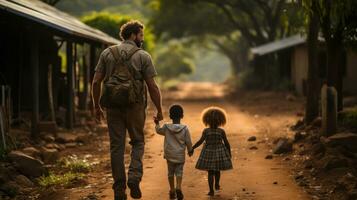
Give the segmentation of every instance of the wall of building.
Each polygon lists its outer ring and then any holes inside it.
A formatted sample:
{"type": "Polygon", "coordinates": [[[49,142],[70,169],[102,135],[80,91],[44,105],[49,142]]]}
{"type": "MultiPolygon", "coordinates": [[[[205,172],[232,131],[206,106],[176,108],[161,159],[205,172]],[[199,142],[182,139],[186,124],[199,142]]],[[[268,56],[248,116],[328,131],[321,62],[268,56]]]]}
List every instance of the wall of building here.
{"type": "Polygon", "coordinates": [[[307,79],[308,65],[308,56],[306,46],[302,45],[294,48],[292,52],[291,67],[291,80],[295,87],[296,93],[299,95],[303,95],[305,94],[304,83],[305,83],[307,79]]]}
{"type": "Polygon", "coordinates": [[[349,94],[357,94],[357,54],[356,50],[354,53],[352,50],[348,50],[347,53],[347,59],[346,76],[344,77],[344,81],[343,83],[344,87],[344,91],[349,94]]]}

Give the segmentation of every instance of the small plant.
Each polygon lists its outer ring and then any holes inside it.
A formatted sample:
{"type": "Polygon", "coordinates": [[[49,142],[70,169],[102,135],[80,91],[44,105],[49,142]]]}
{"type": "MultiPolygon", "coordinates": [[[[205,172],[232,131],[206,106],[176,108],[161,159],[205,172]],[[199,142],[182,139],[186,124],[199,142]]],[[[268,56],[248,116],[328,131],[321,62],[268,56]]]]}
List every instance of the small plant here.
{"type": "Polygon", "coordinates": [[[339,113],[339,122],[342,126],[356,131],[357,129],[357,107],[353,107],[355,108],[347,109],[339,113]]]}
{"type": "Polygon", "coordinates": [[[84,174],[80,173],[77,173],[70,172],[60,175],[58,175],[51,173],[47,176],[43,176],[38,179],[38,182],[41,187],[47,188],[53,186],[61,186],[66,187],[76,182],[77,181],[81,180],[84,178],[84,174]]]}
{"type": "Polygon", "coordinates": [[[91,169],[91,164],[87,161],[89,160],[83,159],[79,159],[77,156],[73,155],[74,156],[70,156],[60,161],[60,165],[66,169],[70,170],[71,172],[78,173],[86,173],[90,171],[91,169]]]}

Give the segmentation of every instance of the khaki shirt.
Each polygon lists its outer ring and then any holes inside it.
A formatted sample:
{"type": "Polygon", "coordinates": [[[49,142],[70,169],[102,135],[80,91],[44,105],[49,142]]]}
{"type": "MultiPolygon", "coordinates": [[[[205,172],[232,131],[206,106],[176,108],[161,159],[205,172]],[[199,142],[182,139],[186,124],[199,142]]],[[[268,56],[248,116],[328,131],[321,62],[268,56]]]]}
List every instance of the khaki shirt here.
{"type": "MultiPolygon", "coordinates": [[[[134,69],[135,69],[142,75],[143,79],[142,81],[141,79],[141,87],[145,87],[143,84],[143,80],[155,77],[157,74],[151,57],[149,53],[148,54],[145,50],[139,49],[131,58],[131,63],[134,69]]],[[[113,74],[115,70],[114,70],[117,66],[115,59],[109,48],[106,48],[101,54],[97,65],[94,71],[99,72],[105,74],[104,81],[105,83],[109,78],[112,74],[113,74]]],[[[132,49],[135,44],[136,43],[130,40],[127,40],[118,45],[119,51],[120,52],[123,50],[127,52],[131,49],[132,49]]],[[[143,89],[144,93],[143,95],[145,99],[145,103],[146,101],[146,89],[143,89]]]]}

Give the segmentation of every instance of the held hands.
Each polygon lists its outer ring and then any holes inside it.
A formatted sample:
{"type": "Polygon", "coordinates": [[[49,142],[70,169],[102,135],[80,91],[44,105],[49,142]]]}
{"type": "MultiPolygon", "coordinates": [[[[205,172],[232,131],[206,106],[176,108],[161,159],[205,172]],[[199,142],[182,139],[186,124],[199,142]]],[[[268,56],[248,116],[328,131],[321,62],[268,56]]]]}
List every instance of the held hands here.
{"type": "Polygon", "coordinates": [[[159,124],[160,121],[163,120],[163,116],[162,112],[158,112],[156,116],[153,117],[154,121],[155,124],[159,124]]]}
{"type": "Polygon", "coordinates": [[[192,150],[188,152],[188,155],[191,157],[193,155],[194,151],[194,149],[192,149],[192,150]]]}

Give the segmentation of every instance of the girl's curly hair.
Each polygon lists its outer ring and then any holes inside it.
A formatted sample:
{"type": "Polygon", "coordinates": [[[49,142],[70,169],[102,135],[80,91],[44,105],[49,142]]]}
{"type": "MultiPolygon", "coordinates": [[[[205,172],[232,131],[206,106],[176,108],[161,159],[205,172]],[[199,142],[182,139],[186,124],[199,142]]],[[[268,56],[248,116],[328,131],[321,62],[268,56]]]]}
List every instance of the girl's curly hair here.
{"type": "Polygon", "coordinates": [[[217,128],[226,124],[226,112],[222,108],[216,107],[207,107],[202,113],[202,120],[206,127],[207,126],[208,126],[212,128],[217,128]]]}

